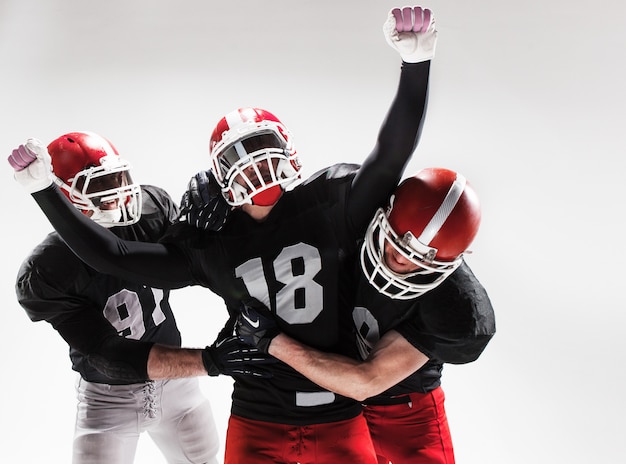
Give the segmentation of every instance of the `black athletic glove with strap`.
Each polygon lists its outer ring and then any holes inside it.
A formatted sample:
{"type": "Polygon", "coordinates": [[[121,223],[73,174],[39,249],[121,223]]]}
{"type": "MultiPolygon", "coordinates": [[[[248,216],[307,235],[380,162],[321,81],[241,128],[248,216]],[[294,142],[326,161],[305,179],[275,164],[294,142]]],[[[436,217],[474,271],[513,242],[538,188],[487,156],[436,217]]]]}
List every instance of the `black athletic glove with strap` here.
{"type": "Polygon", "coordinates": [[[217,376],[221,374],[232,376],[233,375],[249,375],[262,378],[271,378],[272,374],[260,366],[277,362],[276,358],[262,352],[258,349],[245,344],[234,334],[235,317],[233,315],[222,330],[213,344],[205,348],[202,353],[202,358],[204,366],[207,371],[209,376],[217,376]]]}
{"type": "Polygon", "coordinates": [[[190,179],[187,190],[183,195],[180,206],[181,210],[179,217],[180,221],[185,221],[197,228],[205,230],[218,231],[223,227],[231,210],[231,206],[226,201],[222,194],[220,185],[211,170],[198,172],[190,179]]]}
{"type": "Polygon", "coordinates": [[[255,299],[252,299],[241,304],[241,312],[237,318],[235,331],[240,340],[248,345],[253,346],[264,353],[268,353],[270,343],[280,332],[275,320],[270,312],[262,303],[255,299]]]}

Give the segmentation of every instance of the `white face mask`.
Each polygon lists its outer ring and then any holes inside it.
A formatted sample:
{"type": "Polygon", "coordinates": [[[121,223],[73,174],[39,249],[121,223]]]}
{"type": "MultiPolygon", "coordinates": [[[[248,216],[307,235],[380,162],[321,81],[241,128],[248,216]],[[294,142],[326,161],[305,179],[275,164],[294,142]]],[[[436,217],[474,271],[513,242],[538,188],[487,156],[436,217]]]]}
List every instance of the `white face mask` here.
{"type": "Polygon", "coordinates": [[[133,183],[129,171],[130,167],[129,163],[116,156],[101,159],[102,165],[88,168],[77,173],[71,180],[71,185],[65,184],[62,180],[57,178],[56,183],[67,192],[70,199],[74,206],[85,213],[95,222],[107,228],[118,226],[130,225],[138,222],[141,216],[142,200],[140,185],[133,183]],[[95,185],[104,178],[116,174],[120,176],[119,182],[113,185],[107,185],[100,188],[90,188],[90,186],[95,185]],[[117,201],[117,208],[111,209],[101,209],[98,205],[102,202],[110,202],[117,201]]]}
{"type": "Polygon", "coordinates": [[[381,293],[393,299],[413,299],[435,288],[445,280],[462,262],[461,255],[451,262],[441,262],[433,259],[437,251],[420,243],[411,236],[412,240],[404,241],[392,229],[384,210],[379,208],[374,218],[366,230],[364,243],[361,248],[360,256],[361,268],[369,283],[381,293]],[[416,269],[406,274],[397,274],[385,263],[384,246],[387,241],[408,261],[415,265],[416,269]]]}
{"type": "Polygon", "coordinates": [[[244,122],[237,120],[229,121],[230,129],[223,133],[219,141],[211,148],[211,156],[215,168],[214,172],[227,202],[232,206],[240,206],[244,204],[256,204],[268,207],[277,200],[281,191],[289,191],[301,182],[299,159],[288,135],[288,131],[280,124],[273,121],[253,122],[244,122]]]}

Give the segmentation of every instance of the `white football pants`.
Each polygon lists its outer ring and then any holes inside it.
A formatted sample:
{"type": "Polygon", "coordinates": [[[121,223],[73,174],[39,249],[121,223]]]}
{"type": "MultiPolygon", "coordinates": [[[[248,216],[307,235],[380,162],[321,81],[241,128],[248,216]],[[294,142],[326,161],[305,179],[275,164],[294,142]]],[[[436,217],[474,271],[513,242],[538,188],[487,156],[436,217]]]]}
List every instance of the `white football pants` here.
{"type": "Polygon", "coordinates": [[[132,464],[140,434],[146,430],[169,464],[209,463],[217,464],[216,456],[219,448],[219,439],[210,404],[201,392],[196,378],[149,382],[129,385],[110,385],[87,382],[79,376],[77,383],[77,395],[78,401],[73,450],[73,464],[132,464]]]}

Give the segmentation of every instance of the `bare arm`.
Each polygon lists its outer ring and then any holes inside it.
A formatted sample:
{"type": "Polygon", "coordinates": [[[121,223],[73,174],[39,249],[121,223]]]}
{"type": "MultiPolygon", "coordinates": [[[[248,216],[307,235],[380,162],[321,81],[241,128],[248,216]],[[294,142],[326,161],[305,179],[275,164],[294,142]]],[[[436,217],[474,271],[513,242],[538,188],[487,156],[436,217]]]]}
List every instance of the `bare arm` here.
{"type": "Polygon", "coordinates": [[[336,393],[361,401],[381,393],[398,383],[423,366],[429,359],[396,331],[388,332],[381,338],[365,361],[358,361],[345,356],[332,353],[323,352],[307,346],[282,333],[274,338],[269,347],[269,353],[290,366],[320,386],[336,393]]]}
{"type": "Polygon", "coordinates": [[[213,344],[203,349],[181,348],[155,344],[148,355],[147,368],[148,377],[153,380],[162,379],[170,379],[208,375],[212,376],[223,375],[249,375],[260,378],[270,377],[271,375],[265,368],[265,364],[275,364],[276,359],[264,353],[241,342],[238,337],[232,335],[232,323],[235,319],[231,319],[220,333],[213,344]]]}
{"type": "Polygon", "coordinates": [[[153,380],[182,378],[207,375],[207,371],[204,366],[202,358],[203,349],[197,349],[179,348],[162,345],[154,345],[150,351],[148,358],[148,365],[147,369],[148,377],[153,380]]]}

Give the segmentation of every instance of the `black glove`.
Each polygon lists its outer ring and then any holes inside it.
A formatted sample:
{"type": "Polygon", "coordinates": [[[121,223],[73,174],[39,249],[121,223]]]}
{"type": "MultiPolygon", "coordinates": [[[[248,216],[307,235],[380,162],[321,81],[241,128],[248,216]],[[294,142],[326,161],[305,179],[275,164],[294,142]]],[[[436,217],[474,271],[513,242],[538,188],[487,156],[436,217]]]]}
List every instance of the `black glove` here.
{"type": "Polygon", "coordinates": [[[230,212],[231,206],[226,201],[222,194],[220,185],[211,170],[199,172],[189,180],[187,191],[183,195],[181,201],[181,209],[179,217],[182,220],[197,228],[205,230],[218,231],[223,227],[230,212]]]}
{"type": "Polygon", "coordinates": [[[268,309],[255,298],[246,302],[242,303],[241,312],[237,318],[235,329],[240,340],[248,345],[253,346],[264,353],[268,353],[270,342],[281,332],[268,309]]]}
{"type": "Polygon", "coordinates": [[[209,376],[216,376],[221,374],[228,375],[249,375],[262,378],[269,378],[273,375],[268,371],[259,366],[276,363],[277,359],[266,354],[257,349],[243,343],[237,336],[233,334],[233,329],[235,321],[234,317],[227,322],[226,327],[222,330],[213,344],[203,350],[202,355],[203,364],[209,376]]]}

